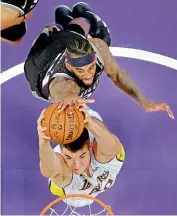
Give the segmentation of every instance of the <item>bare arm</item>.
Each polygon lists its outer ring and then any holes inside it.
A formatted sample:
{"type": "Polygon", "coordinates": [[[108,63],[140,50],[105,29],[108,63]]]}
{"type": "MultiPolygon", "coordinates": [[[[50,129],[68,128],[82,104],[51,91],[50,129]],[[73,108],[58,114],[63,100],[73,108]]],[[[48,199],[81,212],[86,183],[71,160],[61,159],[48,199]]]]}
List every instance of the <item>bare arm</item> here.
{"type": "Polygon", "coordinates": [[[39,143],[39,147],[40,165],[40,169],[43,176],[49,178],[54,182],[56,186],[61,187],[67,186],[66,185],[70,182],[72,178],[72,174],[68,167],[67,166],[63,158],[60,154],[56,154],[52,148],[50,144],[50,141],[46,140],[40,140],[39,143]]]}
{"type": "Polygon", "coordinates": [[[38,126],[37,126],[39,141],[39,150],[40,164],[40,168],[41,172],[44,177],[49,178],[57,185],[55,186],[61,187],[65,186],[70,182],[72,178],[72,174],[65,162],[62,156],[62,155],[55,153],[50,143],[50,138],[46,136],[44,132],[46,129],[43,125],[42,127],[42,122],[44,118],[44,114],[45,110],[43,110],[40,115],[37,122],[38,126]]]}
{"type": "Polygon", "coordinates": [[[55,77],[51,82],[49,88],[51,97],[53,98],[54,102],[56,102],[60,101],[69,96],[76,95],[78,95],[80,90],[80,88],[75,81],[62,77],[55,77]]]}
{"type": "Polygon", "coordinates": [[[110,51],[108,46],[107,45],[104,41],[100,39],[92,38],[93,39],[89,39],[97,48],[99,51],[104,61],[105,69],[105,71],[108,76],[115,84],[118,87],[122,90],[127,94],[137,101],[139,104],[143,106],[151,102],[147,99],[136,85],[127,74],[128,73],[124,72],[116,62],[110,51]]]}
{"type": "Polygon", "coordinates": [[[60,165],[57,157],[55,153],[50,144],[50,141],[48,140],[44,140],[40,139],[39,142],[39,148],[40,166],[42,174],[46,177],[51,177],[57,174],[59,170],[62,176],[62,169],[60,165]]]}
{"type": "MultiPolygon", "coordinates": [[[[92,117],[92,122],[89,124],[88,129],[93,135],[95,137],[96,143],[96,156],[100,162],[106,162],[113,158],[116,155],[120,153],[122,146],[122,145],[118,138],[109,131],[105,125],[101,121],[96,118],[92,117]]],[[[95,149],[95,146],[94,147],[95,149]]]]}

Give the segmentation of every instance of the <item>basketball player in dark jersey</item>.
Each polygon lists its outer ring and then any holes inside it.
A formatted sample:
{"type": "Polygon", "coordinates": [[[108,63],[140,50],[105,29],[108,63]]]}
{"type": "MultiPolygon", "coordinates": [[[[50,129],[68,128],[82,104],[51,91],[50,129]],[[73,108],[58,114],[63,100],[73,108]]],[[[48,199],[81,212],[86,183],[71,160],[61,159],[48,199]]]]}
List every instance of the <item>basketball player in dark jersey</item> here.
{"type": "Polygon", "coordinates": [[[21,40],[21,38],[25,35],[26,31],[26,20],[30,17],[31,13],[31,10],[35,7],[39,0],[3,0],[0,2],[1,8],[1,41],[10,43],[11,44],[18,44],[21,40]]]}
{"type": "Polygon", "coordinates": [[[103,71],[105,71],[109,78],[122,90],[137,101],[147,112],[165,110],[171,118],[174,118],[173,114],[168,105],[164,103],[153,103],[148,100],[129,77],[119,66],[116,62],[109,49],[111,41],[109,30],[104,22],[98,16],[94,14],[89,6],[84,3],[78,3],[73,6],[72,10],[66,6],[59,6],[56,10],[56,25],[47,26],[42,31],[34,43],[25,63],[25,75],[28,82],[34,95],[38,97],[52,102],[59,103],[59,110],[64,109],[67,105],[85,103],[91,103],[95,101],[88,99],[98,86],[100,76],[103,71]]]}

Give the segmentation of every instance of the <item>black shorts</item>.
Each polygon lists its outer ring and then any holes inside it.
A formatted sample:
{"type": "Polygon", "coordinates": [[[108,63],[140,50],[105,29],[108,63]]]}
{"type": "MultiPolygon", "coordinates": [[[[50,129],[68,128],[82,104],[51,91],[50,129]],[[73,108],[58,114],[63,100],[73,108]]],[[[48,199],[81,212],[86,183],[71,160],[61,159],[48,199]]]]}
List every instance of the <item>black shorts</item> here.
{"type": "Polygon", "coordinates": [[[57,29],[55,29],[55,27],[53,32],[45,32],[45,27],[34,43],[27,58],[25,62],[24,70],[25,76],[30,86],[32,92],[38,96],[47,99],[42,93],[42,81],[51,63],[56,57],[59,53],[63,53],[64,52],[69,41],[79,38],[84,37],[84,31],[79,25],[73,24],[74,25],[69,25],[69,29],[64,31],[61,27],[57,29]]]}

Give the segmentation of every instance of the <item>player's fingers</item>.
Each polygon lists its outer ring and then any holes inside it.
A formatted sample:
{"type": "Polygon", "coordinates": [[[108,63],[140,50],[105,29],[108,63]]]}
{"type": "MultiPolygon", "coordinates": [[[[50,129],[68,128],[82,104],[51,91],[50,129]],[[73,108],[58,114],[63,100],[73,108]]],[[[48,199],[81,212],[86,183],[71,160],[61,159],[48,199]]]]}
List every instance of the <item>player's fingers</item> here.
{"type": "Polygon", "coordinates": [[[71,106],[75,104],[75,100],[69,100],[67,103],[67,105],[71,106]]]}
{"type": "Polygon", "coordinates": [[[79,111],[83,112],[85,115],[85,117],[89,117],[89,114],[86,108],[84,107],[79,107],[79,111]]]}
{"type": "Polygon", "coordinates": [[[175,119],[175,118],[173,114],[174,113],[168,113],[169,117],[173,119],[175,119]]]}
{"type": "Polygon", "coordinates": [[[46,110],[46,108],[42,110],[39,117],[39,121],[43,119],[44,118],[44,114],[46,110]]]}
{"type": "Polygon", "coordinates": [[[70,113],[73,113],[73,106],[71,105],[69,105],[69,109],[70,113]]]}
{"type": "Polygon", "coordinates": [[[45,120],[43,114],[37,121],[37,125],[40,127],[45,126],[45,120]]]}
{"type": "Polygon", "coordinates": [[[174,119],[174,115],[172,111],[169,106],[165,103],[163,103],[163,102],[159,104],[159,106],[161,109],[162,110],[166,111],[167,112],[169,117],[173,119],[174,119]]]}
{"type": "Polygon", "coordinates": [[[37,129],[39,133],[44,133],[42,132],[46,131],[46,127],[41,127],[40,124],[37,128],[37,129]]]}
{"type": "Polygon", "coordinates": [[[88,122],[90,117],[89,113],[88,112],[85,108],[79,108],[79,112],[80,111],[84,113],[84,124],[88,122]]]}
{"type": "Polygon", "coordinates": [[[86,109],[86,107],[87,107],[85,103],[82,103],[81,105],[80,103],[80,107],[86,109]]]}
{"type": "Polygon", "coordinates": [[[47,128],[45,127],[40,127],[40,131],[43,132],[47,130],[47,128]]]}
{"type": "Polygon", "coordinates": [[[78,99],[75,99],[71,102],[73,102],[73,105],[78,106],[79,102],[78,104],[78,99]]]}
{"type": "Polygon", "coordinates": [[[58,107],[58,111],[59,113],[63,110],[66,105],[65,106],[66,102],[66,101],[63,100],[62,103],[61,101],[58,107]]]}
{"type": "Polygon", "coordinates": [[[47,140],[50,140],[51,138],[45,135],[43,135],[43,138],[47,140]]]}
{"type": "Polygon", "coordinates": [[[170,118],[174,119],[174,115],[171,109],[170,108],[166,110],[170,118]]]}
{"type": "Polygon", "coordinates": [[[41,124],[42,118],[40,116],[37,121],[37,125],[40,126],[41,124]]]}
{"type": "Polygon", "coordinates": [[[62,105],[58,110],[59,113],[63,111],[68,104],[68,102],[64,101],[62,105]]]}
{"type": "Polygon", "coordinates": [[[44,133],[40,133],[39,136],[40,139],[50,140],[50,137],[46,136],[44,133]]]}
{"type": "Polygon", "coordinates": [[[77,99],[77,104],[79,105],[80,104],[93,103],[96,101],[93,99],[87,100],[89,99],[85,99],[79,98],[81,99],[77,99]]]}
{"type": "Polygon", "coordinates": [[[86,113],[84,112],[86,112],[84,108],[83,107],[79,107],[79,111],[86,113]]]}
{"type": "Polygon", "coordinates": [[[58,108],[59,110],[62,106],[64,102],[65,101],[60,101],[58,104],[58,108]]]}
{"type": "Polygon", "coordinates": [[[83,99],[83,102],[81,103],[94,103],[96,101],[93,99],[83,99]]]}
{"type": "Polygon", "coordinates": [[[83,123],[85,124],[88,123],[88,119],[84,119],[83,123]]]}

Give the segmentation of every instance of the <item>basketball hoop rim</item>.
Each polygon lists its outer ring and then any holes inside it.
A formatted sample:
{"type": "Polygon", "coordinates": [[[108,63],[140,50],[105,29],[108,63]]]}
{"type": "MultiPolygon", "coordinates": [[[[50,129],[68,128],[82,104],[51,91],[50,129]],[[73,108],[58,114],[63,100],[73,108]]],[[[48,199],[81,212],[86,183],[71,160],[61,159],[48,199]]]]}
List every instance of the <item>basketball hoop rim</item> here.
{"type": "Polygon", "coordinates": [[[48,209],[49,209],[54,205],[57,203],[69,198],[78,197],[80,197],[90,199],[101,205],[109,214],[109,215],[114,216],[114,214],[110,208],[110,207],[105,204],[105,203],[98,199],[89,195],[83,194],[72,194],[70,195],[66,195],[58,198],[54,200],[44,207],[45,208],[41,211],[40,216],[44,216],[48,209]]]}

